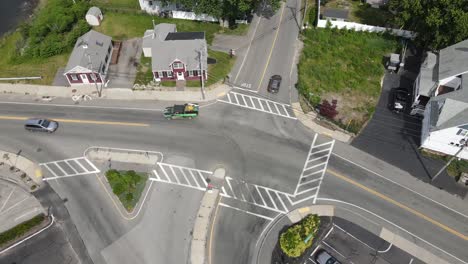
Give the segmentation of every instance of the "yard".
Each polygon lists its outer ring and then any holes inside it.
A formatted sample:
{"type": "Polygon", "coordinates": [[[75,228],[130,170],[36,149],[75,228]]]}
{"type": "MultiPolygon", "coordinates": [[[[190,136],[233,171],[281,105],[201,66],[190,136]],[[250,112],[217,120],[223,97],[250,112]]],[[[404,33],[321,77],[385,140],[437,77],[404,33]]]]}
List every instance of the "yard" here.
{"type": "Polygon", "coordinates": [[[349,16],[349,21],[364,24],[376,26],[388,26],[391,24],[392,14],[388,11],[386,7],[378,8],[372,8],[370,5],[363,3],[359,0],[332,0],[330,1],[320,1],[327,3],[322,7],[322,11],[326,8],[332,8],[347,9],[351,10],[349,16]]]}
{"type": "Polygon", "coordinates": [[[325,105],[323,100],[330,102],[337,100],[336,110],[338,114],[332,119],[344,128],[353,132],[358,132],[366,121],[370,118],[373,113],[380,94],[381,88],[380,82],[384,72],[383,57],[398,50],[398,42],[394,37],[373,33],[357,32],[345,30],[329,29],[318,29],[314,28],[304,32],[304,47],[298,67],[299,73],[299,78],[297,86],[301,94],[314,106],[325,105]]]}

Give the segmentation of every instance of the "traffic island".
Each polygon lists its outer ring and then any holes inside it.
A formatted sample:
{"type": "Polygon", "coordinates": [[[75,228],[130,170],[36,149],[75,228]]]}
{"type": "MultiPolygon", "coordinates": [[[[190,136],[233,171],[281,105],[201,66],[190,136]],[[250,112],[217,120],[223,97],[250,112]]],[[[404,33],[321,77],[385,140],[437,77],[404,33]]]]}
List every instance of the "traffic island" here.
{"type": "Polygon", "coordinates": [[[146,173],[136,172],[132,170],[122,171],[111,169],[106,172],[106,178],[112,189],[113,193],[117,196],[124,207],[128,212],[132,212],[134,208],[139,200],[144,189],[148,176],[146,173]]]}

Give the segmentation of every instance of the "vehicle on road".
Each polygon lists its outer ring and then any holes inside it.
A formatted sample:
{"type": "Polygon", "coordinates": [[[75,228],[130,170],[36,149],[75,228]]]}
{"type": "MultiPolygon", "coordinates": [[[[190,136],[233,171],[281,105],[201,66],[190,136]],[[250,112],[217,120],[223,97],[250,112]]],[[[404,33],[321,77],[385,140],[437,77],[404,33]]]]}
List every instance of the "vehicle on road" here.
{"type": "Polygon", "coordinates": [[[401,87],[400,88],[396,88],[392,90],[392,99],[391,110],[397,113],[399,113],[404,112],[407,108],[409,97],[409,93],[407,88],[401,87]]]}
{"type": "Polygon", "coordinates": [[[327,251],[323,250],[321,251],[319,251],[316,256],[315,259],[318,264],[341,264],[341,263],[337,261],[334,257],[330,255],[327,251]]]}
{"type": "Polygon", "coordinates": [[[279,90],[282,78],[280,75],[273,75],[270,79],[268,86],[267,91],[271,93],[277,93],[279,90]]]}
{"type": "Polygon", "coordinates": [[[25,129],[32,132],[37,132],[35,131],[42,132],[47,132],[51,133],[55,132],[58,128],[59,125],[58,122],[51,120],[47,119],[33,118],[32,119],[28,119],[25,124],[25,129]]]}
{"type": "Polygon", "coordinates": [[[163,114],[166,119],[185,118],[192,119],[193,117],[197,117],[199,112],[199,105],[194,103],[186,103],[188,104],[180,105],[175,105],[170,107],[166,107],[163,113],[163,114]]]}

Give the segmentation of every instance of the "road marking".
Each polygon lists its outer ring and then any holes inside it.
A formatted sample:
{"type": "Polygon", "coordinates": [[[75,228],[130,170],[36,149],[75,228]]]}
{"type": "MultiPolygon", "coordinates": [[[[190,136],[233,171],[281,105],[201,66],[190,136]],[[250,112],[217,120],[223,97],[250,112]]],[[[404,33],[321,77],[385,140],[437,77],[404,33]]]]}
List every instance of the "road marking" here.
{"type": "Polygon", "coordinates": [[[255,37],[256,32],[259,24],[261,20],[261,17],[258,17],[258,20],[256,25],[248,47],[245,55],[244,56],[243,60],[239,69],[234,80],[234,84],[236,82],[239,75],[242,69],[246,59],[247,58],[253,41],[255,37]]]}
{"type": "Polygon", "coordinates": [[[447,209],[466,218],[468,218],[468,216],[449,207],[448,206],[441,203],[413,190],[412,189],[401,184],[384,176],[365,167],[350,160],[339,155],[335,153],[331,154],[350,163],[377,176],[403,188],[430,201],[447,209]]]}
{"type": "Polygon", "coordinates": [[[354,185],[374,195],[407,211],[423,219],[456,236],[464,240],[468,240],[468,236],[465,235],[427,216],[401,203],[366,186],[336,172],[332,170],[328,169],[327,171],[334,176],[354,185]]]}
{"type": "MultiPolygon", "coordinates": [[[[110,125],[129,126],[133,126],[146,127],[150,126],[149,124],[141,123],[124,122],[104,121],[89,120],[69,119],[52,119],[59,122],[70,123],[92,124],[110,125]]],[[[31,118],[32,117],[16,116],[0,116],[0,119],[5,120],[27,120],[31,118]]]]}
{"type": "Polygon", "coordinates": [[[21,215],[15,218],[14,221],[16,222],[19,220],[17,219],[23,218],[23,217],[28,215],[32,213],[34,213],[38,211],[38,208],[34,208],[34,210],[32,210],[21,215]]]}
{"type": "Polygon", "coordinates": [[[0,215],[2,215],[10,210],[15,207],[22,203],[28,199],[32,197],[33,196],[29,196],[27,197],[13,205],[5,210],[1,212],[0,211],[0,215]]]}
{"type": "Polygon", "coordinates": [[[285,5],[282,1],[282,8],[279,22],[277,28],[277,29],[269,55],[263,72],[261,77],[260,82],[258,86],[257,91],[259,91],[261,86],[267,69],[272,55],[273,50],[275,46],[278,35],[281,25],[284,11],[285,7],[285,5]]]}
{"type": "Polygon", "coordinates": [[[0,212],[3,210],[10,198],[14,191],[16,187],[13,187],[10,193],[4,203],[0,209],[0,212]]]}
{"type": "Polygon", "coordinates": [[[239,211],[261,218],[265,219],[269,221],[272,221],[274,218],[263,216],[265,215],[258,214],[245,210],[240,209],[223,203],[219,203],[219,205],[224,207],[239,211]]]}
{"type": "Polygon", "coordinates": [[[259,97],[256,97],[244,94],[231,91],[227,95],[226,99],[218,99],[217,101],[250,109],[266,113],[288,118],[296,120],[297,118],[292,115],[293,110],[291,106],[286,104],[280,103],[270,100],[259,97]],[[284,114],[280,111],[279,112],[278,106],[279,106],[286,110],[284,114]],[[254,98],[258,102],[259,106],[256,106],[253,102],[254,98]],[[268,110],[264,109],[263,103],[267,105],[268,110]],[[272,107],[270,107],[270,104],[274,106],[275,111],[272,110],[272,107]],[[250,102],[251,106],[247,103],[246,97],[250,102]],[[243,103],[238,99],[242,98],[243,103]],[[288,108],[291,111],[287,111],[288,108]]]}
{"type": "Polygon", "coordinates": [[[201,170],[193,168],[180,166],[166,163],[158,162],[157,167],[153,172],[155,176],[148,179],[152,181],[160,182],[182,186],[195,189],[202,191],[206,191],[208,184],[204,178],[212,175],[212,171],[201,170]],[[189,181],[184,171],[184,170],[189,171],[190,175],[192,176],[193,182],[189,181]],[[162,178],[157,171],[159,169],[166,179],[162,178]],[[204,186],[201,186],[199,182],[202,182],[204,186]],[[176,170],[180,172],[181,173],[176,173],[176,170]]]}
{"type": "Polygon", "coordinates": [[[154,111],[159,112],[163,111],[163,109],[159,109],[141,108],[121,107],[117,107],[99,106],[77,105],[58,104],[38,103],[19,102],[1,101],[0,101],[0,104],[6,104],[21,105],[25,105],[46,106],[64,107],[79,108],[83,108],[102,109],[106,109],[123,110],[127,110],[148,111],[154,111]]]}
{"type": "MultiPolygon", "coordinates": [[[[346,257],[341,253],[333,247],[324,241],[322,239],[322,244],[326,245],[328,247],[344,258],[346,259],[346,257]]],[[[351,261],[350,263],[352,263],[351,261]]]]}
{"type": "Polygon", "coordinates": [[[89,175],[94,173],[98,173],[101,171],[90,161],[84,157],[77,157],[79,158],[74,158],[62,160],[52,161],[44,163],[40,163],[39,165],[47,169],[54,177],[45,177],[41,180],[46,181],[62,178],[65,178],[83,175],[89,175]],[[79,172],[71,165],[71,161],[72,162],[76,163],[84,172],[79,172]],[[57,167],[61,174],[57,174],[51,167],[52,163],[56,167],[57,167]],[[87,169],[81,162],[84,162],[94,169],[92,170],[87,169]],[[70,174],[64,168],[65,166],[75,172],[70,174]],[[63,162],[63,165],[60,165],[59,162],[63,162]]]}
{"type": "MultiPolygon", "coordinates": [[[[347,202],[335,199],[325,198],[317,198],[317,200],[326,201],[345,204],[348,205],[355,207],[382,220],[414,237],[436,249],[457,260],[461,262],[461,263],[468,264],[468,262],[466,262],[450,253],[440,248],[416,235],[396,224],[371,211],[357,205],[347,202]]],[[[359,214],[355,214],[357,215],[363,217],[359,214]]],[[[380,225],[376,225],[380,227],[382,226],[380,225]]]]}
{"type": "Polygon", "coordinates": [[[393,244],[391,242],[389,246],[386,250],[380,251],[376,251],[379,253],[386,253],[387,252],[392,248],[393,244]]]}
{"type": "Polygon", "coordinates": [[[334,226],[343,232],[347,235],[361,243],[368,247],[368,248],[372,250],[377,251],[377,249],[375,249],[361,240],[356,237],[345,230],[339,226],[335,224],[333,224],[334,226]]]}

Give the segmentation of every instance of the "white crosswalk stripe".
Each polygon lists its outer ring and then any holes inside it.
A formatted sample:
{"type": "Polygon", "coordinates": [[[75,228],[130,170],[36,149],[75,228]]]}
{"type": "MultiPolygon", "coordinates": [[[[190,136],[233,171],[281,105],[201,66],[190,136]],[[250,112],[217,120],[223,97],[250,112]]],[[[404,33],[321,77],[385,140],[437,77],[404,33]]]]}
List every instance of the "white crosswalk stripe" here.
{"type": "Polygon", "coordinates": [[[212,171],[206,171],[193,168],[186,167],[165,163],[157,162],[157,168],[153,171],[154,177],[150,177],[150,180],[154,181],[161,182],[183,186],[196,189],[198,190],[205,191],[208,185],[206,178],[207,179],[212,175],[212,171]]]}
{"type": "Polygon", "coordinates": [[[294,198],[298,199],[300,195],[312,192],[317,193],[318,191],[327,167],[329,159],[333,149],[335,140],[328,141],[320,144],[316,144],[318,134],[315,134],[314,138],[312,143],[301,174],[298,181],[294,194],[294,198]]]}
{"type": "Polygon", "coordinates": [[[297,119],[293,114],[293,110],[291,106],[286,104],[280,103],[270,100],[259,97],[251,96],[246,94],[234,92],[230,91],[226,96],[225,99],[218,99],[218,101],[234,105],[267,113],[292,119],[297,119]]]}
{"type": "Polygon", "coordinates": [[[49,176],[45,173],[43,179],[45,181],[61,178],[77,176],[82,175],[86,175],[95,173],[99,173],[101,171],[90,161],[84,157],[73,158],[69,159],[53,161],[39,164],[42,168],[46,169],[46,173],[47,172],[53,176],[49,176]]]}

